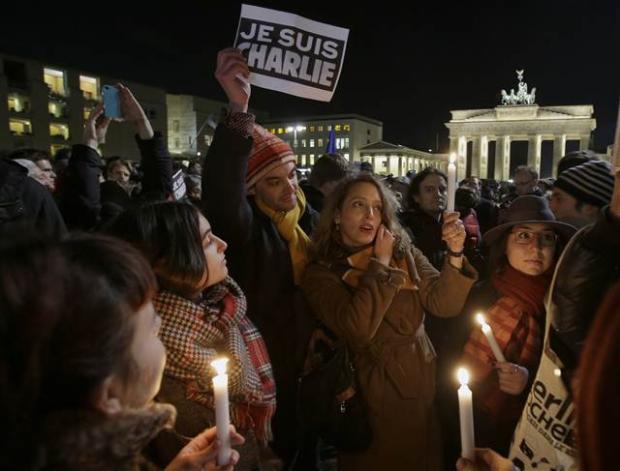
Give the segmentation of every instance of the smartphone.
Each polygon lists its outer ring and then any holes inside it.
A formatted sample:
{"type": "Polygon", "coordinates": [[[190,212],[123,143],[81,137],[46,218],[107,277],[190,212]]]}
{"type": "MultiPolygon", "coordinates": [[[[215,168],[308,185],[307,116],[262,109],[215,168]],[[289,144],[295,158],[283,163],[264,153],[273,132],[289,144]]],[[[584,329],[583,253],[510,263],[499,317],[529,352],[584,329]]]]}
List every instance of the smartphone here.
{"type": "Polygon", "coordinates": [[[121,118],[122,116],[120,104],[120,97],[119,90],[117,87],[110,85],[104,85],[102,88],[102,92],[104,109],[104,113],[106,117],[111,118],[121,118]]]}

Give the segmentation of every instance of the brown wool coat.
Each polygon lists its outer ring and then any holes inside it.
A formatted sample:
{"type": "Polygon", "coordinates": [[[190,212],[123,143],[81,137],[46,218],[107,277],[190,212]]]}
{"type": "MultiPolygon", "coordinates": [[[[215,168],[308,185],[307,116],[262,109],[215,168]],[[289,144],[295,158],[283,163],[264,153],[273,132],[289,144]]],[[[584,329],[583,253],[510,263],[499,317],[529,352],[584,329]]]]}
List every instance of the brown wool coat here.
{"type": "Polygon", "coordinates": [[[357,288],[350,288],[327,264],[314,263],[308,267],[302,286],[315,314],[329,328],[346,340],[353,353],[361,391],[367,401],[374,435],[371,447],[365,452],[339,455],[339,470],[375,470],[380,469],[433,471],[441,469],[441,438],[434,405],[435,387],[435,359],[425,354],[418,330],[423,323],[424,311],[443,317],[455,316],[461,311],[470,289],[477,277],[476,271],[464,260],[463,270],[459,271],[446,262],[440,274],[419,250],[413,247],[407,257],[412,279],[417,282],[418,290],[400,289],[406,279],[403,271],[383,265],[377,259],[372,259],[357,288]]]}

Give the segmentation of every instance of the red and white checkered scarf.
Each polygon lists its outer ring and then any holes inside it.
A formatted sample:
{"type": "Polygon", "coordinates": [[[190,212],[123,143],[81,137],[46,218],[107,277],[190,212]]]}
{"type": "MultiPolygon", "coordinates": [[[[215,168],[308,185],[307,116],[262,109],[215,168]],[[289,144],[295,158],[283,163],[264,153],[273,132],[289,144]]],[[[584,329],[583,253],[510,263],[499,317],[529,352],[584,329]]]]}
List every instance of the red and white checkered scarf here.
{"type": "Polygon", "coordinates": [[[167,356],[165,374],[185,382],[187,398],[214,409],[212,381],[214,374],[210,362],[223,354],[228,358],[229,393],[231,404],[231,420],[241,430],[253,429],[259,441],[265,443],[271,439],[271,421],[276,405],[276,388],[268,352],[261,335],[246,315],[247,303],[242,290],[230,277],[222,282],[207,289],[199,304],[168,291],[159,292],[153,304],[162,318],[160,337],[166,348],[167,356]]]}

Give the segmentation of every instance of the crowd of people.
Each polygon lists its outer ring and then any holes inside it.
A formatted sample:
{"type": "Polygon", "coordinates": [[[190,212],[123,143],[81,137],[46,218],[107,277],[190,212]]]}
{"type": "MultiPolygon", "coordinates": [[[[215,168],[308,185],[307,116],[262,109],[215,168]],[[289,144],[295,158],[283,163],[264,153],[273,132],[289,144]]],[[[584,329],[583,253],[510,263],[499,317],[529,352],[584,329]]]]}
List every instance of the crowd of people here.
{"type": "Polygon", "coordinates": [[[261,470],[491,469],[605,470],[614,468],[613,427],[619,417],[618,398],[620,279],[620,172],[591,152],[570,153],[559,162],[556,179],[542,180],[533,168],[517,167],[512,183],[469,177],[458,183],[454,211],[447,211],[447,175],[433,167],[399,178],[374,175],[370,167],[356,168],[339,154],[325,154],[315,163],[308,179],[300,180],[291,146],[261,127],[249,111],[248,65],[239,51],[227,48],[218,54],[215,75],[230,103],[203,161],[181,169],[168,154],[163,133],[154,130],[131,90],[118,83],[123,118],[118,123],[106,117],[103,105],[94,109],[85,125],[82,141],[53,157],[37,148],[6,152],[0,162],[0,400],[4,421],[1,460],[9,469],[222,469],[261,470]],[[300,419],[299,380],[307,371],[310,341],[318,327],[347,347],[356,388],[338,401],[343,414],[352,395],[359,397],[373,437],[355,450],[343,449],[300,419]],[[228,357],[232,453],[226,462],[219,464],[211,360],[228,357]],[[477,450],[474,462],[461,457],[456,367],[466,365],[471,375],[477,450]],[[100,153],[109,126],[133,126],[141,158],[137,164],[100,153]],[[499,360],[473,317],[485,315],[504,358],[499,360]],[[180,170],[187,191],[178,192],[172,178],[180,170]]]}

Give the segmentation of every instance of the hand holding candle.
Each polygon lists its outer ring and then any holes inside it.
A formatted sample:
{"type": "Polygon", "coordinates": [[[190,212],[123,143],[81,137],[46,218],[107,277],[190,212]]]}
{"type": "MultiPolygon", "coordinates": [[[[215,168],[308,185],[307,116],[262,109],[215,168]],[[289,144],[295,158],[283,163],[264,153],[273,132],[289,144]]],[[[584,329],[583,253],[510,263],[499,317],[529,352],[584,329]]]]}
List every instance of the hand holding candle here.
{"type": "Polygon", "coordinates": [[[473,403],[472,392],[468,386],[469,374],[467,370],[463,368],[459,368],[457,375],[461,385],[458,391],[459,413],[460,423],[461,445],[462,449],[461,456],[473,462],[475,457],[473,410],[472,405],[473,403]]]}
{"type": "Polygon", "coordinates": [[[484,334],[497,361],[501,362],[505,362],[506,360],[495,338],[492,330],[490,326],[486,322],[482,314],[477,314],[476,317],[477,322],[479,323],[484,334]]]}
{"type": "Polygon", "coordinates": [[[449,159],[448,170],[447,179],[448,177],[447,186],[447,203],[446,210],[450,212],[454,212],[455,202],[456,180],[456,154],[451,152],[449,159]]]}
{"type": "Polygon", "coordinates": [[[226,373],[226,366],[228,359],[222,358],[211,362],[211,366],[216,370],[217,374],[213,379],[214,399],[215,408],[217,437],[220,444],[217,461],[218,465],[223,466],[228,465],[231,457],[231,447],[229,426],[230,422],[229,409],[228,384],[228,376],[226,373]]]}

